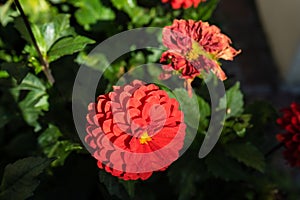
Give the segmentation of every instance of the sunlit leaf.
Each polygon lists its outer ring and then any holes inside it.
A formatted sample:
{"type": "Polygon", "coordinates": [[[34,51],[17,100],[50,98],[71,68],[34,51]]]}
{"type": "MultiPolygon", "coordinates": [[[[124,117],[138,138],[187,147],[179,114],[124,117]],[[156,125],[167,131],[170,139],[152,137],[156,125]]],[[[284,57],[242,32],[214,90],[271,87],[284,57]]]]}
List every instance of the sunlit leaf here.
{"type": "Polygon", "coordinates": [[[12,8],[11,10],[11,6],[13,2],[13,0],[8,0],[4,5],[0,6],[0,21],[2,25],[2,26],[6,26],[9,22],[13,21],[13,17],[16,17],[18,14],[16,10],[15,12],[12,8]]]}
{"type": "Polygon", "coordinates": [[[9,76],[8,72],[4,70],[0,70],[0,79],[3,78],[8,78],[9,76]]]}
{"type": "Polygon", "coordinates": [[[20,0],[20,3],[26,15],[29,16],[29,20],[34,23],[39,22],[43,23],[46,20],[50,17],[55,13],[55,9],[51,9],[50,4],[45,0],[20,0]]]}
{"type": "Polygon", "coordinates": [[[90,25],[94,24],[99,20],[112,20],[116,17],[115,16],[114,12],[109,8],[102,5],[101,1],[97,0],[71,0],[70,2],[74,4],[75,7],[78,7],[78,9],[75,13],[75,16],[78,23],[83,26],[86,30],[90,30],[90,25]]]}
{"type": "MultiPolygon", "coordinates": [[[[40,24],[33,24],[32,23],[31,28],[33,32],[39,48],[44,57],[46,57],[47,53],[50,49],[53,44],[61,38],[63,37],[70,36],[74,35],[75,33],[72,27],[71,28],[69,22],[70,18],[70,14],[58,14],[53,17],[51,21],[46,23],[40,24]]],[[[22,19],[18,17],[15,21],[15,25],[16,29],[20,32],[21,35],[27,42],[32,43],[31,39],[22,19]]]]}
{"type": "Polygon", "coordinates": [[[74,30],[70,26],[69,22],[70,18],[70,15],[66,14],[59,14],[50,22],[41,26],[33,26],[33,30],[35,34],[35,36],[39,46],[44,54],[46,54],[50,49],[53,44],[61,38],[67,36],[74,35],[74,30]]]}
{"type": "Polygon", "coordinates": [[[52,46],[48,54],[48,58],[49,62],[51,62],[58,59],[59,58],[66,55],[70,55],[79,51],[83,50],[87,44],[91,44],[95,42],[94,41],[88,38],[81,36],[77,36],[73,37],[66,37],[59,40],[52,46]]]}
{"type": "Polygon", "coordinates": [[[155,17],[156,15],[156,10],[154,9],[148,10],[138,6],[136,0],[112,0],[113,5],[119,10],[122,10],[128,14],[132,20],[132,23],[139,26],[149,23],[151,19],[155,17]]]}

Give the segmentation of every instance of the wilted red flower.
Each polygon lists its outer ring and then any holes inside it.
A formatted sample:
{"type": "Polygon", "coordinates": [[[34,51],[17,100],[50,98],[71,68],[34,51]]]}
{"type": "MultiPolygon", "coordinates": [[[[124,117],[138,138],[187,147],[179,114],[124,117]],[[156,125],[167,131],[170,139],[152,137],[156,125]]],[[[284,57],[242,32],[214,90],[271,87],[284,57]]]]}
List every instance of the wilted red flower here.
{"type": "Polygon", "coordinates": [[[209,59],[202,55],[199,56],[199,59],[189,61],[184,57],[180,54],[175,52],[169,51],[167,51],[162,54],[160,61],[163,63],[169,63],[162,66],[162,67],[165,72],[159,76],[162,79],[166,79],[170,77],[172,73],[170,73],[174,70],[180,72],[180,77],[186,79],[193,79],[197,76],[200,75],[200,71],[203,70],[207,71],[211,70],[218,77],[222,80],[226,79],[226,76],[219,65],[215,60],[209,59]],[[204,68],[199,68],[200,66],[204,68]]]}
{"type": "Polygon", "coordinates": [[[114,91],[104,95],[100,95],[97,99],[97,103],[91,103],[88,107],[87,122],[85,142],[90,146],[94,156],[98,161],[99,168],[102,168],[113,175],[126,180],[146,179],[150,177],[153,171],[157,171],[164,170],[179,157],[179,152],[183,146],[185,134],[185,125],[183,121],[183,114],[179,109],[179,105],[177,101],[168,97],[167,93],[153,84],[146,84],[137,80],[125,86],[114,86],[114,91]]]}
{"type": "MultiPolygon", "coordinates": [[[[163,53],[161,57],[161,62],[166,62],[171,61],[166,65],[161,66],[163,67],[163,68],[166,72],[170,72],[174,70],[179,71],[181,71],[181,77],[187,79],[193,78],[201,73],[195,68],[193,66],[190,62],[187,61],[185,57],[178,53],[169,51],[167,51],[163,53]]],[[[164,76],[166,77],[161,77],[162,79],[169,78],[169,75],[170,77],[171,73],[165,73],[160,76],[164,76]]]]}
{"type": "Polygon", "coordinates": [[[230,38],[229,38],[221,32],[219,28],[213,25],[211,26],[206,22],[190,20],[175,20],[171,26],[166,26],[163,30],[163,35],[162,39],[163,43],[169,50],[163,53],[160,61],[164,64],[167,64],[167,69],[171,69],[178,71],[182,74],[182,78],[188,79],[200,75],[203,70],[207,72],[213,71],[220,80],[225,80],[226,76],[220,66],[218,59],[232,60],[240,51],[235,50],[234,48],[230,46],[231,42],[230,38]],[[180,64],[180,66],[176,65],[180,64]]]}
{"type": "Polygon", "coordinates": [[[198,5],[202,2],[204,2],[207,0],[162,0],[163,3],[170,3],[173,9],[177,9],[182,8],[182,7],[186,9],[191,7],[194,6],[195,8],[199,6],[198,5]]]}
{"type": "Polygon", "coordinates": [[[289,108],[282,109],[283,115],[281,118],[277,119],[277,123],[284,129],[287,131],[285,133],[281,133],[276,136],[278,141],[284,143],[286,149],[284,150],[283,154],[285,158],[289,163],[292,166],[300,167],[300,105],[296,103],[292,103],[289,108]]]}

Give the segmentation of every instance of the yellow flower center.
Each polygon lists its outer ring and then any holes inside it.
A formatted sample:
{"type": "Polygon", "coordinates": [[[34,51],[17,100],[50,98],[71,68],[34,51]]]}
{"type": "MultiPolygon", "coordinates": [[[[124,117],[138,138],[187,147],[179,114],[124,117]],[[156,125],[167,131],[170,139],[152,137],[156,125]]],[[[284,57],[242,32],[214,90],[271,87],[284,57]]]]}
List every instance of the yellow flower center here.
{"type": "Polygon", "coordinates": [[[149,133],[145,132],[141,135],[139,142],[140,140],[140,144],[148,144],[148,142],[149,142],[153,139],[147,134],[149,133]]]}
{"type": "Polygon", "coordinates": [[[197,60],[201,54],[202,55],[206,57],[206,58],[213,59],[213,56],[206,52],[203,48],[198,42],[194,41],[192,41],[192,49],[187,53],[186,57],[188,61],[190,61],[197,60]]]}

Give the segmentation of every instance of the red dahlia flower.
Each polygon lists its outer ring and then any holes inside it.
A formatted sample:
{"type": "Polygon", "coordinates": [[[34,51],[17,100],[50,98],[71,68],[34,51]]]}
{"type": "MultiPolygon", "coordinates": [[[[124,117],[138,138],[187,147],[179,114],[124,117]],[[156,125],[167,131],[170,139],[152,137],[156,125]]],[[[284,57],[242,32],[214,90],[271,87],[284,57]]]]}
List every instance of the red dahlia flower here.
{"type": "Polygon", "coordinates": [[[201,2],[205,2],[207,0],[162,0],[163,3],[170,3],[173,9],[177,9],[182,8],[182,7],[186,9],[192,7],[190,6],[198,7],[198,6],[201,2]]]}
{"type": "Polygon", "coordinates": [[[85,141],[91,148],[93,155],[98,161],[98,167],[105,170],[113,175],[126,180],[147,179],[152,175],[153,171],[159,171],[164,170],[179,157],[179,151],[183,148],[185,133],[185,125],[183,121],[183,114],[179,109],[179,105],[177,101],[168,97],[167,93],[153,84],[147,84],[136,80],[129,84],[121,87],[116,85],[112,92],[98,97],[96,103],[90,103],[88,107],[87,121],[85,141]]]}
{"type": "Polygon", "coordinates": [[[172,70],[179,71],[184,79],[193,79],[197,76],[200,75],[203,70],[207,72],[212,71],[221,80],[225,80],[226,76],[220,66],[218,59],[232,60],[240,51],[235,50],[234,48],[230,46],[231,42],[230,38],[223,34],[221,32],[219,28],[213,25],[211,26],[206,22],[190,20],[174,20],[172,26],[166,26],[163,30],[163,36],[162,38],[163,44],[169,49],[163,53],[160,62],[166,65],[162,68],[167,69],[165,77],[170,76],[170,71],[172,70]]]}
{"type": "Polygon", "coordinates": [[[300,105],[296,103],[292,103],[289,108],[282,109],[283,115],[281,118],[277,119],[277,123],[284,129],[287,131],[284,133],[277,134],[277,140],[285,145],[286,150],[282,153],[291,166],[300,167],[300,105]]]}

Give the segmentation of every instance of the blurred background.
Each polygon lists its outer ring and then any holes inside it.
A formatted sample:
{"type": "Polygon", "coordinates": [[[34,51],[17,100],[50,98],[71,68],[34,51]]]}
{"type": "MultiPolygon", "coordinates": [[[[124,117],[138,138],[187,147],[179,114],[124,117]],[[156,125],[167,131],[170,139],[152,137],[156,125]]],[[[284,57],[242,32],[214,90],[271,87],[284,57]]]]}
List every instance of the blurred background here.
{"type": "MultiPolygon", "coordinates": [[[[235,59],[235,62],[224,62],[223,66],[229,74],[229,77],[241,82],[241,87],[246,97],[246,101],[251,102],[258,100],[266,100],[272,103],[278,110],[289,105],[293,101],[300,102],[300,25],[299,20],[300,0],[289,0],[285,1],[273,0],[221,0],[212,18],[221,24],[223,31],[229,35],[233,41],[236,47],[242,49],[242,53],[235,59]]],[[[300,176],[297,169],[292,169],[286,166],[280,158],[282,151],[278,151],[272,158],[274,164],[282,171],[288,172],[298,185],[300,185],[300,176]]]]}
{"type": "Polygon", "coordinates": [[[300,88],[300,25],[298,21],[299,17],[300,1],[296,0],[281,1],[277,0],[221,0],[212,18],[222,25],[223,31],[230,35],[236,47],[242,49],[242,53],[232,62],[224,63],[225,69],[236,79],[241,81],[243,90],[250,99],[267,99],[279,107],[283,107],[289,104],[290,102],[299,100],[300,88]]]}

